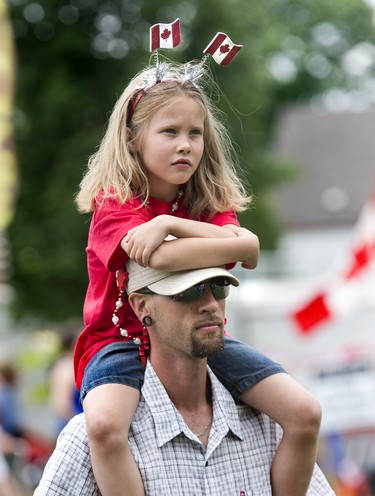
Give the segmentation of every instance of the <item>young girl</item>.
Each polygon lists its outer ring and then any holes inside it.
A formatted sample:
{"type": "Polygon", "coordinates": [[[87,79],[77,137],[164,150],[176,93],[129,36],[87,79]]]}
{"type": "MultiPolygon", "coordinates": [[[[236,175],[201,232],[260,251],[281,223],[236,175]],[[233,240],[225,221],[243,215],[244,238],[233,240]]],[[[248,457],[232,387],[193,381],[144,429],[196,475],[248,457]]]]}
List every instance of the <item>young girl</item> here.
{"type": "MultiPolygon", "coordinates": [[[[147,339],[145,331],[131,309],[116,272],[123,271],[128,257],[140,264],[162,270],[173,271],[241,262],[243,267],[251,269],[257,265],[259,250],[258,238],[249,231],[239,226],[235,212],[244,210],[249,200],[235,172],[229,137],[201,86],[202,74],[201,64],[173,65],[161,63],[157,67],[144,70],[132,80],[115,105],[106,133],[98,151],[91,158],[76,200],[81,212],[93,212],[87,249],[89,284],[84,310],[85,328],[78,340],[75,352],[75,373],[85,412],[94,474],[103,496],[144,495],[141,477],[127,444],[127,433],[140,396],[144,369],[144,355],[147,339]],[[165,242],[167,235],[175,236],[175,240],[165,242]]],[[[274,460],[271,475],[274,495],[301,496],[306,493],[315,461],[320,418],[320,409],[317,401],[288,376],[283,368],[247,345],[226,337],[225,353],[209,362],[213,370],[237,401],[241,401],[269,415],[283,427],[284,435],[274,460]]]]}

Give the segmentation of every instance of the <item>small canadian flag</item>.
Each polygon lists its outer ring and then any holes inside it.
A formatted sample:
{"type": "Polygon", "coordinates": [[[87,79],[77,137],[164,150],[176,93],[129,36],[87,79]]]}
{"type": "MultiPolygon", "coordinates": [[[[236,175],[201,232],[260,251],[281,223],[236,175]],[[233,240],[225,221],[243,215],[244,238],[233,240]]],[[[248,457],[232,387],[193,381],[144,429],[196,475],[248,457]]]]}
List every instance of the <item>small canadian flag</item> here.
{"type": "Polygon", "coordinates": [[[243,46],[234,44],[228,36],[224,33],[218,32],[213,39],[205,49],[203,53],[211,55],[216,62],[220,65],[228,65],[243,46]]]}
{"type": "Polygon", "coordinates": [[[151,26],[150,31],[150,52],[154,51],[160,48],[173,48],[177,47],[180,43],[181,39],[180,24],[180,20],[178,17],[175,21],[169,24],[163,24],[161,23],[151,26]]]}

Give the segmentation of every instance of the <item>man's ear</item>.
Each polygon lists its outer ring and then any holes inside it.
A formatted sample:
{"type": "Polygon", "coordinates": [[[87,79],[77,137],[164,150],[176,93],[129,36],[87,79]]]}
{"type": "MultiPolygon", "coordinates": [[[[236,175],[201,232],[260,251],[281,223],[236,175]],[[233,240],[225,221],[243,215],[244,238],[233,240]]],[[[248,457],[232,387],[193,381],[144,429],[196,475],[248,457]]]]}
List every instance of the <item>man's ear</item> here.
{"type": "Polygon", "coordinates": [[[140,320],[142,320],[143,316],[148,313],[147,312],[146,305],[146,301],[143,294],[138,293],[131,293],[128,297],[128,299],[129,303],[135,314],[138,318],[140,320]]]}

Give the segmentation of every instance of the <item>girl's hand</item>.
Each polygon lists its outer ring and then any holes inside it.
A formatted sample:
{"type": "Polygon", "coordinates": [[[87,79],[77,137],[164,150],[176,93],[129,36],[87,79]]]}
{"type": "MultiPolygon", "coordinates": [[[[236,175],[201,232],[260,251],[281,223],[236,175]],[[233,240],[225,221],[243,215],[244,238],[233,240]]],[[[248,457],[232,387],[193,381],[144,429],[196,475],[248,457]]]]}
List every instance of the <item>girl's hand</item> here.
{"type": "Polygon", "coordinates": [[[254,269],[257,265],[259,260],[259,253],[260,251],[259,240],[257,236],[246,228],[241,227],[236,229],[235,234],[239,237],[247,237],[249,242],[248,256],[243,260],[241,264],[242,268],[250,270],[250,269],[254,269]]]}
{"type": "Polygon", "coordinates": [[[161,215],[128,231],[127,235],[122,240],[121,245],[128,255],[130,259],[134,260],[138,264],[145,267],[149,266],[149,260],[152,254],[163,242],[169,233],[165,216],[161,215]]]}

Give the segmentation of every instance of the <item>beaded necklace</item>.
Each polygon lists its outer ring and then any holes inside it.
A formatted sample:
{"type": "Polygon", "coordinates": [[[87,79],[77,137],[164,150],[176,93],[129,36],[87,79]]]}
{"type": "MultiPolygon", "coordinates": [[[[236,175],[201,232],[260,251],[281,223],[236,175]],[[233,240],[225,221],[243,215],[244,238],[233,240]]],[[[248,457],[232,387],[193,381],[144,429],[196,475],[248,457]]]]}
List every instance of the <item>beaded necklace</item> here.
{"type": "MultiPolygon", "coordinates": [[[[128,278],[128,274],[126,270],[122,269],[116,272],[116,279],[119,292],[118,296],[112,316],[112,322],[123,337],[133,341],[139,348],[141,363],[146,366],[147,356],[149,348],[149,338],[147,330],[144,326],[143,331],[142,338],[131,336],[125,328],[121,327],[119,313],[123,305],[123,297],[126,290],[126,286],[128,278]]],[[[184,193],[183,189],[180,189],[174,201],[170,206],[169,215],[174,215],[180,207],[180,203],[184,193]]]]}
{"type": "Polygon", "coordinates": [[[184,194],[184,193],[183,189],[180,189],[175,199],[170,208],[170,210],[169,214],[172,215],[179,209],[180,203],[181,200],[184,194]]]}

